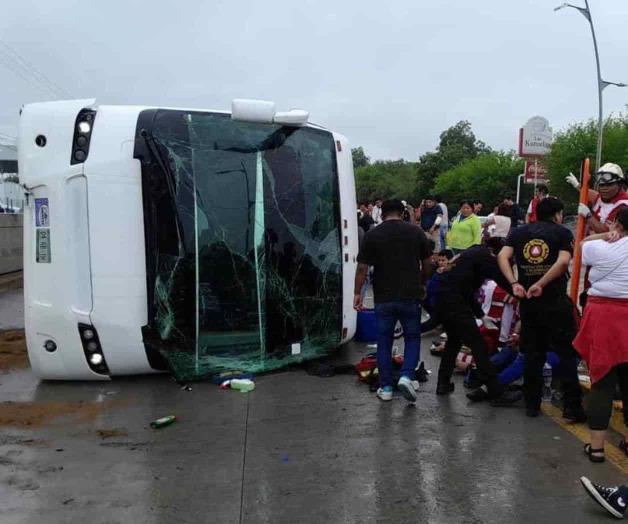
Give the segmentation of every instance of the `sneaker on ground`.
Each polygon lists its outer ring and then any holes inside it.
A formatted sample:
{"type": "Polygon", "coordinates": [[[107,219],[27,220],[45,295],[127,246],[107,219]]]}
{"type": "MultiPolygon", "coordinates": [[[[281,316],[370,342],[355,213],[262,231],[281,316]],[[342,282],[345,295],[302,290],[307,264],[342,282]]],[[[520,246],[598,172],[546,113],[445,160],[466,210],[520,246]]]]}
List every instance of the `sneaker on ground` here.
{"type": "Polygon", "coordinates": [[[397,386],[399,390],[406,400],[410,402],[415,402],[417,398],[416,392],[413,386],[411,379],[403,375],[399,380],[397,386]]]}
{"type": "Polygon", "coordinates": [[[511,405],[517,402],[523,398],[523,393],[520,391],[504,391],[500,396],[496,397],[491,400],[490,405],[494,407],[506,407],[511,405]]]}
{"type": "Polygon", "coordinates": [[[580,479],[583,486],[592,499],[614,516],[619,519],[623,518],[626,511],[626,507],[627,501],[624,501],[619,492],[618,487],[606,487],[592,483],[588,478],[583,476],[580,479]]]}
{"type": "Polygon", "coordinates": [[[486,400],[488,400],[490,397],[488,393],[484,388],[480,387],[471,392],[466,395],[468,399],[472,401],[473,402],[480,402],[486,400]]]}
{"type": "Polygon", "coordinates": [[[446,395],[452,393],[455,389],[455,385],[452,381],[448,383],[439,383],[437,384],[436,393],[438,395],[446,395]]]}
{"type": "Polygon", "coordinates": [[[417,381],[421,383],[423,383],[428,382],[429,376],[428,372],[425,368],[424,362],[421,362],[419,367],[416,372],[417,381]]]}
{"type": "Polygon", "coordinates": [[[441,356],[444,352],[444,346],[439,344],[440,345],[437,345],[433,343],[430,349],[430,353],[434,356],[441,356]]]}
{"type": "Polygon", "coordinates": [[[383,401],[391,401],[393,398],[393,390],[391,386],[384,386],[386,387],[381,388],[383,387],[378,388],[376,393],[377,397],[383,401]]]}

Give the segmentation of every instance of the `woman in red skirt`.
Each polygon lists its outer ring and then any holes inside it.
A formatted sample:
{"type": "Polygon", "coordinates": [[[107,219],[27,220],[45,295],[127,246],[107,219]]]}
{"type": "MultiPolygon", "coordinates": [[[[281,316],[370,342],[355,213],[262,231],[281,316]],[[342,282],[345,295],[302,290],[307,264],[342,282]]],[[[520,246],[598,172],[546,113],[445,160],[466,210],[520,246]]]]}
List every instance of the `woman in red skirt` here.
{"type": "Polygon", "coordinates": [[[589,279],[591,284],[579,332],[573,345],[588,365],[592,385],[587,404],[587,414],[591,437],[591,443],[585,445],[585,452],[592,462],[605,462],[604,449],[605,435],[611,417],[615,390],[619,384],[623,402],[624,423],[628,428],[628,208],[623,208],[617,215],[611,232],[587,237],[582,246],[582,263],[590,267],[589,279]]]}

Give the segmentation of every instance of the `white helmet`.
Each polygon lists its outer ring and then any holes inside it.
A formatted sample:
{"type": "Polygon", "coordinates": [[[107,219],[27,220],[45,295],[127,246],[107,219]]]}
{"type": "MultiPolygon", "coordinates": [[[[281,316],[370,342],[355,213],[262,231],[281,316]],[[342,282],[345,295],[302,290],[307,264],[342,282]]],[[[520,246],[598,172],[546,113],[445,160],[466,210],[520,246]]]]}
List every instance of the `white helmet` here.
{"type": "Polygon", "coordinates": [[[610,184],[622,182],[624,181],[624,175],[623,171],[619,165],[612,163],[605,163],[597,172],[596,184],[610,184]]]}

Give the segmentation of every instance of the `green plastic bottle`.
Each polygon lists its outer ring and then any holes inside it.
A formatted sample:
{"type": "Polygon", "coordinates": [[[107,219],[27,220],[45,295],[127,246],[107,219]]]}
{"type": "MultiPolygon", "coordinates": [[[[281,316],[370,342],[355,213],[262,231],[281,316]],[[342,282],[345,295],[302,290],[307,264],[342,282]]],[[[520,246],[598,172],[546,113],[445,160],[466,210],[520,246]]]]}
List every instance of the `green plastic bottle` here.
{"type": "Polygon", "coordinates": [[[170,425],[176,421],[176,417],[174,415],[170,415],[170,416],[163,417],[158,419],[151,422],[150,425],[153,429],[157,429],[165,427],[169,425],[170,425]]]}

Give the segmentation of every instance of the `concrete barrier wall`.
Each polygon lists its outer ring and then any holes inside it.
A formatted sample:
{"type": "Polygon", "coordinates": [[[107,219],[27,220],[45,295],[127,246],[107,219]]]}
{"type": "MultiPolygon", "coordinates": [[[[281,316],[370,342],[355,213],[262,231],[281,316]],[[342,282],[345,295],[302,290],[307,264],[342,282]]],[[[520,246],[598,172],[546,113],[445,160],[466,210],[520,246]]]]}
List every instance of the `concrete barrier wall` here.
{"type": "Polygon", "coordinates": [[[20,214],[8,214],[0,213],[0,274],[8,273],[22,270],[23,262],[23,216],[20,214]]]}

